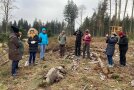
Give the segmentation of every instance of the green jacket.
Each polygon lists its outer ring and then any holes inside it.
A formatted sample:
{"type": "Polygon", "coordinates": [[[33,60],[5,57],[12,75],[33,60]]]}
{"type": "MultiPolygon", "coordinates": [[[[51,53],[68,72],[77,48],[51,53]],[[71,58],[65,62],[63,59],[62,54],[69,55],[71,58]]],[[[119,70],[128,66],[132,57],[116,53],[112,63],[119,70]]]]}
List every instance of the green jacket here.
{"type": "Polygon", "coordinates": [[[64,45],[66,42],[66,35],[59,35],[58,38],[59,44],[64,45]]]}

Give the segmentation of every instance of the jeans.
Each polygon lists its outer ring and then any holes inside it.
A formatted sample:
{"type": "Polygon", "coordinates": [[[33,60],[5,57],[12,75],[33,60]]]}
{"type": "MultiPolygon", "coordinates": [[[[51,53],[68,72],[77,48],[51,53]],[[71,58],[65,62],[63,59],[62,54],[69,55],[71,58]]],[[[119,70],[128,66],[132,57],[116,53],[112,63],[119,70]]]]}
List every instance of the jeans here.
{"type": "Polygon", "coordinates": [[[85,58],[85,52],[87,52],[87,58],[90,58],[90,45],[88,44],[84,44],[83,51],[83,58],[85,58]]]}
{"type": "Polygon", "coordinates": [[[45,54],[45,45],[40,45],[40,59],[43,59],[45,54]]]}
{"type": "Polygon", "coordinates": [[[12,72],[11,70],[12,75],[15,75],[16,73],[17,68],[18,70],[18,65],[19,61],[15,60],[17,61],[13,60],[12,63],[12,72]]]}
{"type": "Polygon", "coordinates": [[[113,58],[112,57],[114,56],[110,55],[107,55],[108,60],[108,64],[111,65],[113,65],[113,58]]]}
{"type": "Polygon", "coordinates": [[[35,64],[36,52],[30,52],[29,63],[30,65],[31,63],[35,64]]]}

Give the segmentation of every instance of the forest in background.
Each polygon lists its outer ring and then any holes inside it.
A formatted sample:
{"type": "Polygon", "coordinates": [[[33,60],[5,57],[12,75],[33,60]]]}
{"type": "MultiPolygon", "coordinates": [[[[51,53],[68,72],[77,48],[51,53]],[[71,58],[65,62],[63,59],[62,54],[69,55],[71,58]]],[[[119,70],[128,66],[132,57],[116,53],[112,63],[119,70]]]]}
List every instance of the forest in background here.
{"type": "Polygon", "coordinates": [[[8,35],[10,31],[10,26],[13,25],[19,28],[20,30],[23,34],[23,38],[26,38],[27,36],[27,32],[29,28],[33,27],[37,29],[40,33],[40,31],[42,27],[46,27],[48,31],[48,35],[50,36],[54,36],[58,34],[63,30],[65,30],[66,31],[68,35],[72,35],[75,30],[76,19],[79,18],[81,18],[80,23],[81,21],[79,29],[83,31],[84,31],[87,29],[89,29],[92,36],[96,37],[96,36],[100,37],[105,36],[106,33],[110,33],[110,26],[121,26],[123,27],[123,31],[129,35],[129,36],[133,36],[134,32],[134,21],[133,14],[134,4],[134,0],[133,1],[132,10],[132,14],[131,16],[126,13],[126,11],[128,4],[128,0],[123,0],[125,1],[119,0],[115,0],[115,13],[112,17],[111,12],[112,12],[111,7],[112,7],[111,2],[113,1],[109,0],[104,0],[100,1],[96,10],[94,10],[94,12],[91,17],[87,16],[86,18],[83,18],[84,10],[86,9],[84,5],[80,6],[77,6],[74,2],[73,0],[68,0],[68,2],[64,9],[63,14],[65,18],[66,19],[61,22],[57,20],[53,20],[49,22],[45,22],[45,23],[40,20],[36,19],[34,20],[33,24],[29,23],[28,21],[23,18],[17,21],[10,21],[10,18],[12,10],[15,9],[15,6],[13,6],[14,0],[0,0],[1,9],[3,12],[2,16],[2,21],[0,24],[0,41],[3,41],[3,39],[7,39],[8,35]],[[123,19],[121,19],[121,9],[125,10],[124,11],[123,19]],[[122,3],[125,3],[125,8],[121,8],[122,3]],[[3,38],[4,37],[6,38],[3,38]]]}

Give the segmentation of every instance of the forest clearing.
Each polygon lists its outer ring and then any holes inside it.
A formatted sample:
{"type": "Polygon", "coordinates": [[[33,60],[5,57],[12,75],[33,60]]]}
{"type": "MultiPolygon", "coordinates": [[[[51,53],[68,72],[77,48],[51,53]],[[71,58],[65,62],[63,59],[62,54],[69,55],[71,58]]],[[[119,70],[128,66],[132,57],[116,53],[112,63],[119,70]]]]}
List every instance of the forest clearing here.
{"type": "Polygon", "coordinates": [[[57,1],[51,0],[0,0],[0,90],[134,90],[134,0],[55,0],[57,1]]]}
{"type": "MultiPolygon", "coordinates": [[[[73,40],[74,42],[74,37],[69,37],[68,39],[66,55],[70,55],[68,57],[66,56],[63,58],[59,58],[59,56],[58,51],[56,46],[58,46],[57,41],[56,43],[57,38],[52,38],[51,37],[49,46],[47,47],[46,60],[40,63],[39,62],[39,58],[37,58],[37,65],[35,66],[26,67],[24,66],[25,62],[28,56],[29,55],[25,54],[23,59],[20,62],[20,67],[19,74],[17,78],[13,79],[10,74],[10,62],[4,65],[0,68],[0,90],[133,90],[134,88],[134,87],[131,86],[131,82],[134,78],[134,74],[133,70],[134,64],[134,52],[133,54],[134,47],[133,49],[134,42],[130,41],[129,50],[127,54],[127,66],[125,67],[120,67],[119,64],[119,57],[118,48],[114,56],[115,67],[114,68],[110,68],[106,76],[102,71],[100,66],[96,62],[97,60],[82,59],[81,57],[80,62],[80,63],[77,69],[78,70],[73,70],[72,71],[71,66],[73,62],[73,59],[75,59],[74,54],[74,46],[73,40]],[[43,83],[44,80],[43,77],[48,71],[50,68],[64,64],[67,71],[67,73],[64,79],[59,82],[55,83],[54,84],[49,86],[45,86],[43,83]]],[[[105,66],[107,65],[107,60],[106,56],[103,52],[106,46],[105,39],[103,38],[100,39],[96,38],[92,40],[91,48],[91,52],[98,53],[101,55],[101,59],[105,66]]],[[[24,52],[27,53],[27,51],[24,52]]]]}

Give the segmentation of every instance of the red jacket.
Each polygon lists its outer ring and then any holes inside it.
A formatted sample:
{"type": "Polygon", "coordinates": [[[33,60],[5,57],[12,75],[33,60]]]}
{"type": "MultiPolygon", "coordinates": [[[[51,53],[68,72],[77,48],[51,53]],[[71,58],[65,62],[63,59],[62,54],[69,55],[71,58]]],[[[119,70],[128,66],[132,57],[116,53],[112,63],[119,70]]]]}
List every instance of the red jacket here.
{"type": "Polygon", "coordinates": [[[90,44],[91,40],[91,35],[87,33],[86,32],[83,38],[84,43],[86,44],[90,44]]]}

